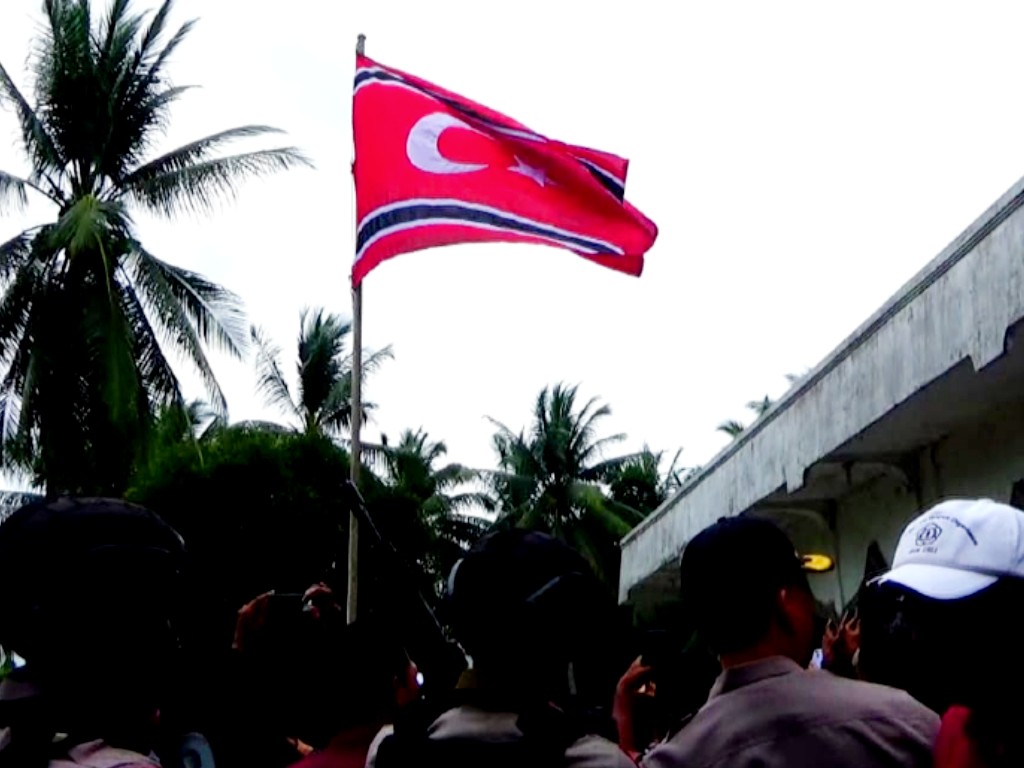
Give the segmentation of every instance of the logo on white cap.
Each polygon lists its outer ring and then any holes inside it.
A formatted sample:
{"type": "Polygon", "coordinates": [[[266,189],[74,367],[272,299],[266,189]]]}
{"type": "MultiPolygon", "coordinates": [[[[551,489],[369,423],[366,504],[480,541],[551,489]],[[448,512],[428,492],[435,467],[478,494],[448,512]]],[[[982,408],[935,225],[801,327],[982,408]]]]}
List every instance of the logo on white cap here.
{"type": "Polygon", "coordinates": [[[942,534],[943,530],[941,526],[933,522],[929,522],[922,527],[919,531],[916,538],[916,543],[918,547],[927,547],[933,545],[939,538],[942,534]]]}
{"type": "Polygon", "coordinates": [[[1024,513],[1012,507],[986,499],[974,500],[951,500],[940,503],[910,523],[903,531],[895,555],[892,570],[880,579],[881,583],[892,582],[934,599],[946,600],[966,597],[990,586],[1002,577],[1024,578],[1024,513]]]}

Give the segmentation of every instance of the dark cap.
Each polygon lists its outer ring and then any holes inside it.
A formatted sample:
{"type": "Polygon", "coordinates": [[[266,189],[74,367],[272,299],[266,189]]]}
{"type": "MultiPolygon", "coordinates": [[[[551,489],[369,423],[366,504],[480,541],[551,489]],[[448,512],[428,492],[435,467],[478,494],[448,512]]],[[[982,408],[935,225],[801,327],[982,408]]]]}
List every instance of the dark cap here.
{"type": "Polygon", "coordinates": [[[578,553],[560,540],[540,532],[512,529],[488,534],[480,539],[453,569],[448,581],[446,604],[457,633],[470,635],[459,639],[470,643],[486,629],[489,639],[502,632],[534,629],[538,630],[569,626],[602,595],[600,585],[587,561],[578,553]],[[538,621],[549,626],[537,627],[538,621]]]}
{"type": "Polygon", "coordinates": [[[487,534],[477,541],[453,570],[448,583],[449,597],[462,601],[504,605],[524,602],[555,579],[572,574],[592,577],[592,571],[586,560],[578,553],[560,540],[542,533],[520,529],[512,529],[487,534]]]}
{"type": "Polygon", "coordinates": [[[732,638],[742,635],[736,642],[757,641],[748,636],[763,624],[766,629],[778,590],[788,586],[807,586],[804,562],[785,533],[771,521],[753,517],[732,517],[721,519],[695,536],[685,548],[680,567],[682,596],[687,611],[691,612],[700,630],[708,635],[714,646],[735,645],[732,638]]]}
{"type": "Polygon", "coordinates": [[[186,551],[178,533],[152,512],[120,500],[93,498],[60,498],[52,501],[33,502],[20,508],[0,525],[0,582],[5,586],[0,592],[0,642],[10,633],[21,634],[21,626],[42,607],[55,603],[90,601],[105,598],[95,588],[100,585],[113,586],[117,593],[108,597],[128,602],[135,590],[145,590],[155,598],[158,585],[165,575],[178,573],[186,551]]]}

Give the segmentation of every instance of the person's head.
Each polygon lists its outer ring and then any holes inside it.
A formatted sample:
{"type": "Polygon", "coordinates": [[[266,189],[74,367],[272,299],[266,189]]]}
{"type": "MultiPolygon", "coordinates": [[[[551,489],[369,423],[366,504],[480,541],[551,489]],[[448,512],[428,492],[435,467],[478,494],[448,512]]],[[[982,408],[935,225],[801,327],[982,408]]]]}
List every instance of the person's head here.
{"type": "Polygon", "coordinates": [[[158,517],[142,508],[113,499],[63,499],[25,505],[0,526],[0,645],[26,659],[28,671],[54,716],[54,726],[77,736],[100,738],[127,746],[146,738],[170,682],[179,647],[175,626],[186,549],[179,535],[158,517]]]}
{"type": "MultiPolygon", "coordinates": [[[[1015,688],[1024,680],[1024,665],[1003,659],[996,671],[989,668],[991,654],[1007,643],[1007,616],[1014,616],[1024,602],[1024,511],[986,499],[945,501],[926,511],[903,529],[890,571],[877,579],[873,589],[889,595],[888,602],[900,605],[900,618],[913,634],[913,644],[901,661],[910,669],[906,681],[907,690],[938,711],[956,702],[975,706],[993,695],[993,685],[1015,688]]],[[[874,648],[870,637],[865,638],[863,654],[868,663],[874,654],[886,652],[874,648]]]]}
{"type": "Polygon", "coordinates": [[[316,613],[302,612],[278,629],[268,625],[268,642],[260,648],[260,664],[268,666],[265,685],[274,721],[283,731],[315,747],[324,747],[337,733],[354,728],[379,727],[394,720],[397,710],[416,696],[417,672],[415,666],[388,626],[372,615],[360,617],[356,623],[347,625],[341,608],[335,607],[316,613]]]}
{"type": "Polygon", "coordinates": [[[774,655],[786,656],[805,667],[810,661],[815,643],[815,602],[807,581],[802,560],[785,534],[770,521],[751,517],[734,517],[721,519],[695,536],[684,550],[680,568],[683,603],[702,638],[721,659],[724,666],[774,655]]]}
{"type": "Polygon", "coordinates": [[[564,543],[543,533],[514,529],[492,533],[480,539],[454,567],[448,581],[445,608],[459,642],[472,659],[479,680],[484,687],[503,688],[522,694],[543,691],[553,697],[565,692],[570,664],[577,660],[584,645],[594,642],[594,630],[610,611],[604,590],[584,558],[564,543]]]}

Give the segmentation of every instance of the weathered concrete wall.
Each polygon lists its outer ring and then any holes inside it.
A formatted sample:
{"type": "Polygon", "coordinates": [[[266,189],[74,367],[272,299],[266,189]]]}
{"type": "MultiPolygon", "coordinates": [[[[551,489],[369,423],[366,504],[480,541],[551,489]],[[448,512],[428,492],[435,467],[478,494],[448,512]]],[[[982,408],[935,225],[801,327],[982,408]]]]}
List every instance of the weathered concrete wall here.
{"type": "Polygon", "coordinates": [[[819,592],[820,599],[850,600],[860,584],[866,552],[872,540],[877,541],[890,564],[902,528],[924,508],[950,497],[985,497],[1009,503],[1014,483],[1024,478],[1024,402],[995,410],[968,428],[952,434],[937,443],[931,451],[922,453],[919,464],[922,503],[904,483],[893,477],[882,478],[840,500],[836,528],[841,575],[842,593],[819,592]]]}
{"type": "MultiPolygon", "coordinates": [[[[919,513],[916,495],[897,479],[886,476],[842,499],[837,516],[836,535],[838,546],[838,573],[841,590],[828,596],[839,609],[855,595],[863,577],[867,551],[872,541],[877,541],[882,553],[890,564],[902,528],[919,513]]],[[[825,595],[819,594],[819,599],[826,599],[825,595]]]]}
{"type": "Polygon", "coordinates": [[[1024,183],[1023,179],[971,226],[768,413],[714,459],[693,481],[623,540],[619,598],[626,601],[630,590],[678,557],[689,538],[720,516],[740,514],[782,487],[791,492],[801,488],[808,469],[968,357],[978,371],[1003,354],[1006,330],[1024,316],[1024,183]]]}

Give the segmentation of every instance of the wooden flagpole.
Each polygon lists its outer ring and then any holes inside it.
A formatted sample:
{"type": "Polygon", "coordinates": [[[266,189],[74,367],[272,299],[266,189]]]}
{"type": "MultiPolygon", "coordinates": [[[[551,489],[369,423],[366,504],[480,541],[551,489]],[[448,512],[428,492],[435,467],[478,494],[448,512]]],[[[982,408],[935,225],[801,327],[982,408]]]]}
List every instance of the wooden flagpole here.
{"type": "MultiPolygon", "coordinates": [[[[352,336],[353,343],[351,377],[351,430],[350,479],[355,486],[359,488],[361,456],[362,398],[361,388],[362,368],[362,282],[352,287],[352,311],[353,315],[352,336]]],[[[356,620],[358,603],[359,527],[358,519],[352,510],[349,518],[346,615],[349,625],[356,620]]],[[[364,55],[365,47],[365,34],[359,34],[357,38],[356,51],[358,55],[364,55]]],[[[354,224],[357,228],[358,222],[354,216],[354,224]]]]}

